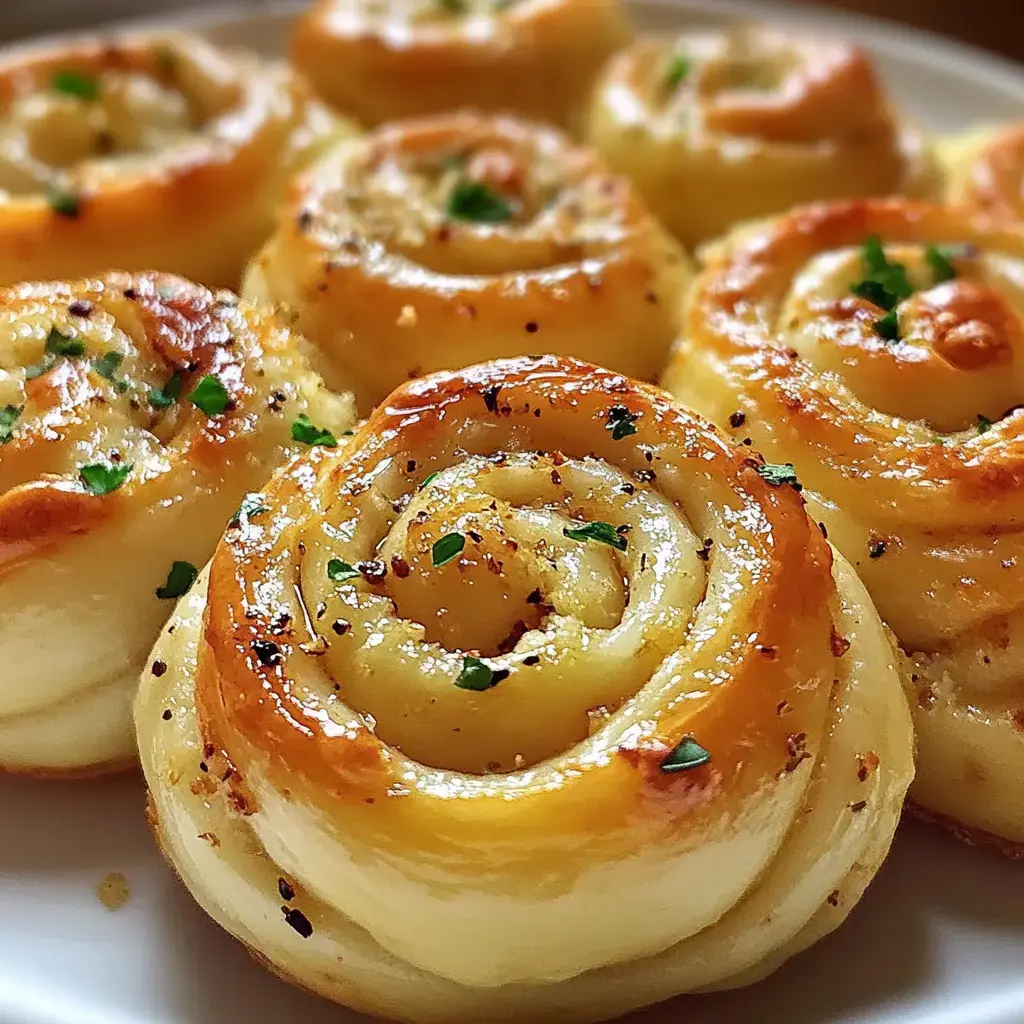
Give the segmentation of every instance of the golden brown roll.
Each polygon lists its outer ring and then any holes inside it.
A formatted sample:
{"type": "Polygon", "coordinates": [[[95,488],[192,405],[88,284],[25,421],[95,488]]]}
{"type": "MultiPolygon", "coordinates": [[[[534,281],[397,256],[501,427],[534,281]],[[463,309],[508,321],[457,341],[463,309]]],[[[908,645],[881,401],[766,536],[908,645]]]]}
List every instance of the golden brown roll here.
{"type": "Polygon", "coordinates": [[[596,89],[590,115],[590,139],[613,169],[630,175],[655,212],[689,248],[720,234],[738,221],[782,211],[795,204],[820,199],[891,194],[915,194],[936,184],[931,156],[921,135],[900,124],[867,53],[850,43],[795,36],[791,31],[741,24],[726,30],[688,32],[673,38],[647,37],[638,41],[611,60],[596,89]]]}
{"type": "Polygon", "coordinates": [[[480,359],[550,351],[591,359],[648,380],[659,374],[678,327],[683,292],[692,272],[686,254],[653,218],[626,179],[607,173],[591,151],[573,146],[560,132],[509,118],[461,114],[396,124],[339,145],[296,183],[276,235],[250,268],[245,293],[288,307],[297,325],[325,354],[327,382],[353,388],[361,408],[369,409],[403,381],[434,369],[463,367],[480,359]]]}
{"type": "Polygon", "coordinates": [[[582,362],[547,356],[498,361],[408,384],[391,394],[341,451],[314,451],[274,477],[259,497],[266,510],[225,535],[203,580],[181,603],[157,646],[136,705],[136,720],[156,830],[164,851],[203,908],[279,973],[330,998],[370,1013],[427,1024],[604,1019],[683,991],[751,982],[841,923],[885,856],[912,772],[911,725],[893,647],[854,572],[832,553],[794,490],[769,467],[652,388],[582,362]]]}
{"type": "Polygon", "coordinates": [[[911,797],[929,811],[1015,844],[1024,844],[1024,644],[1024,532],[1020,515],[1024,486],[1024,289],[1024,234],[998,228],[955,208],[894,200],[826,205],[801,209],[716,251],[694,291],[686,331],[664,379],[668,388],[779,463],[792,463],[813,517],[824,523],[830,540],[855,564],[885,619],[913,660],[913,700],[919,747],[919,772],[911,797]]]}
{"type": "Polygon", "coordinates": [[[298,23],[289,48],[291,59],[329,103],[369,125],[472,105],[483,110],[512,110],[533,118],[572,127],[578,121],[590,87],[607,58],[631,38],[619,0],[385,0],[320,0],[298,23]]]}
{"type": "Polygon", "coordinates": [[[340,125],[290,70],[265,64],[253,55],[228,55],[197,39],[180,34],[63,43],[48,50],[9,56],[0,64],[0,285],[32,278],[64,278],[103,272],[114,266],[137,271],[158,267],[214,285],[237,287],[245,262],[272,231],[275,210],[290,175],[343,133],[340,125]]]}
{"type": "Polygon", "coordinates": [[[247,492],[260,485],[288,453],[346,429],[352,422],[352,399],[330,395],[308,365],[302,343],[264,312],[170,275],[114,273],[76,283],[26,284],[0,291],[0,664],[0,769],[41,773],[100,771],[135,756],[130,707],[139,673],[174,600],[187,590],[247,492]]]}
{"type": "Polygon", "coordinates": [[[946,194],[948,200],[1005,223],[1024,221],[1024,122],[996,128],[980,128],[943,141],[939,151],[947,177],[946,194]]]}

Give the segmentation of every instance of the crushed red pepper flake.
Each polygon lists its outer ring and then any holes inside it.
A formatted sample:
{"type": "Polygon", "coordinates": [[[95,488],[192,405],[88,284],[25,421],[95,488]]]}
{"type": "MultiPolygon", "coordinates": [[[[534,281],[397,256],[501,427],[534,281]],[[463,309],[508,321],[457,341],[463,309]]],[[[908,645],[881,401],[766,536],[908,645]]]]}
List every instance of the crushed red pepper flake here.
{"type": "Polygon", "coordinates": [[[851,646],[851,642],[848,637],[838,632],[833,624],[830,637],[830,647],[832,655],[836,658],[844,656],[849,650],[851,646]]]}
{"type": "Polygon", "coordinates": [[[860,782],[866,781],[869,777],[877,768],[880,762],[878,755],[873,750],[867,753],[858,757],[858,765],[857,776],[860,782]]]}

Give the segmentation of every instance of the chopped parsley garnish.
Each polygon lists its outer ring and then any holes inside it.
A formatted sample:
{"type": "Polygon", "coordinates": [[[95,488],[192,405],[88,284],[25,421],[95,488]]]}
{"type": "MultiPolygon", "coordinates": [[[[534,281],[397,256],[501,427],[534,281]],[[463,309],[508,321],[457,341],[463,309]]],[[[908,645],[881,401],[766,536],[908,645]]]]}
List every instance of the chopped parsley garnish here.
{"type": "Polygon", "coordinates": [[[64,334],[56,328],[51,328],[45,344],[46,353],[56,356],[75,357],[82,356],[85,352],[85,344],[80,340],[64,334]]]}
{"type": "Polygon", "coordinates": [[[584,524],[577,528],[563,527],[563,535],[570,539],[580,542],[594,541],[608,545],[620,551],[625,551],[627,547],[627,539],[611,524],[598,521],[584,524]]]}
{"type": "Polygon", "coordinates": [[[13,435],[13,429],[23,410],[23,406],[6,405],[4,408],[0,409],[0,446],[10,441],[13,435]]]}
{"type": "Polygon", "coordinates": [[[423,490],[439,475],[439,471],[436,471],[429,474],[422,482],[419,486],[419,490],[423,490]]]}
{"type": "Polygon", "coordinates": [[[208,374],[200,380],[188,395],[189,401],[209,417],[217,416],[224,412],[230,401],[229,393],[224,385],[218,377],[208,374]]]}
{"type": "Polygon", "coordinates": [[[877,235],[871,235],[865,242],[862,248],[862,257],[865,269],[865,277],[850,288],[853,293],[872,302],[887,312],[893,310],[900,300],[908,298],[913,294],[913,288],[909,281],[906,269],[902,264],[889,260],[884,251],[881,241],[877,235]]]}
{"type": "Polygon", "coordinates": [[[465,546],[465,537],[460,533],[455,532],[444,535],[432,545],[432,562],[435,567],[443,566],[458,556],[463,550],[465,546]]]}
{"type": "Polygon", "coordinates": [[[156,589],[156,596],[163,600],[180,598],[190,590],[198,575],[198,569],[191,562],[175,560],[169,571],[164,585],[156,589]]]}
{"type": "Polygon", "coordinates": [[[874,323],[873,327],[874,333],[884,340],[891,342],[899,340],[899,324],[898,313],[896,309],[892,309],[884,316],[880,318],[874,323]]]}
{"type": "Polygon", "coordinates": [[[641,416],[637,413],[632,413],[626,406],[616,405],[608,409],[606,427],[611,433],[613,440],[619,440],[637,433],[636,422],[641,416]]]}
{"type": "Polygon", "coordinates": [[[795,469],[791,463],[781,464],[766,463],[757,467],[758,474],[768,483],[773,486],[788,484],[798,491],[802,490],[802,486],[799,481],[795,469]]]}
{"type": "Polygon", "coordinates": [[[466,656],[463,661],[463,667],[454,684],[458,688],[480,692],[490,689],[506,678],[510,673],[508,669],[494,670],[481,659],[471,656],[466,656]]]}
{"type": "Polygon", "coordinates": [[[978,434],[983,434],[989,431],[993,425],[993,421],[981,414],[977,414],[977,430],[978,434]]]}
{"type": "Polygon", "coordinates": [[[291,425],[291,436],[294,441],[312,446],[337,447],[337,440],[329,430],[314,425],[307,414],[301,413],[291,425]]]}
{"type": "Polygon", "coordinates": [[[124,463],[113,464],[105,463],[96,463],[79,466],[79,476],[88,493],[98,496],[106,495],[120,488],[132,470],[132,465],[124,463]]]}
{"type": "Polygon", "coordinates": [[[457,14],[465,13],[467,9],[466,0],[437,0],[439,8],[447,12],[457,14]]]}
{"type": "Polygon", "coordinates": [[[952,262],[953,252],[946,248],[929,245],[925,251],[925,257],[933,272],[933,280],[935,285],[954,279],[957,275],[956,269],[952,262]]]}
{"type": "Polygon", "coordinates": [[[449,194],[446,207],[447,214],[454,219],[480,223],[501,223],[509,221],[513,215],[512,208],[504,198],[482,183],[464,179],[457,182],[449,194]]]}
{"type": "Polygon", "coordinates": [[[79,196],[74,192],[60,186],[49,183],[44,187],[44,194],[47,202],[51,209],[60,216],[75,217],[79,214],[81,205],[79,196]]]}
{"type": "Polygon", "coordinates": [[[51,81],[51,85],[54,90],[63,94],[90,101],[98,100],[100,93],[100,85],[98,79],[94,76],[68,70],[60,70],[55,73],[51,81]]]}
{"type": "Polygon", "coordinates": [[[180,398],[183,382],[181,371],[175,371],[162,388],[150,389],[148,393],[148,401],[154,408],[165,408],[171,406],[180,398]]]}
{"type": "Polygon", "coordinates": [[[661,771],[670,774],[688,770],[706,765],[711,762],[711,754],[691,737],[685,737],[669,754],[661,763],[660,767],[661,771]]]}
{"type": "Polygon", "coordinates": [[[361,576],[360,570],[348,563],[339,559],[332,559],[328,561],[327,571],[328,577],[332,582],[339,583],[344,583],[361,576]]]}
{"type": "Polygon", "coordinates": [[[665,83],[668,90],[673,91],[684,81],[691,71],[692,63],[690,59],[682,55],[674,55],[669,62],[667,68],[665,75],[665,83]]]}
{"type": "Polygon", "coordinates": [[[117,391],[122,393],[128,389],[129,385],[127,381],[116,377],[125,356],[118,352],[111,351],[92,361],[92,366],[96,373],[108,380],[114,385],[117,391]]]}
{"type": "Polygon", "coordinates": [[[246,526],[249,520],[269,510],[269,506],[264,503],[262,495],[256,491],[245,495],[237,511],[228,523],[230,527],[246,526]]]}

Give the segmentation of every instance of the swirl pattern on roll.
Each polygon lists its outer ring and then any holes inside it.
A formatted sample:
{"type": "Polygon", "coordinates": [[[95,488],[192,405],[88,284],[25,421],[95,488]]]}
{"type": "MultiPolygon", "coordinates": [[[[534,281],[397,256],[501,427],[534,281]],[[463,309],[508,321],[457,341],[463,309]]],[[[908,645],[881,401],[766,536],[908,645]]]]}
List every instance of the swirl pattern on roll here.
{"type": "Polygon", "coordinates": [[[630,39],[629,28],[619,0],[462,0],[458,3],[417,0],[320,0],[299,20],[290,44],[291,61],[311,80],[320,95],[338,109],[369,125],[471,106],[487,111],[508,111],[573,128],[585,104],[588,91],[607,58],[630,39]]]}
{"type": "Polygon", "coordinates": [[[591,109],[589,137],[612,168],[630,175],[657,215],[689,248],[723,233],[738,221],[765,216],[811,200],[893,194],[919,194],[938,185],[929,146],[919,133],[902,125],[866,52],[850,43],[805,37],[757,25],[738,25],[726,30],[688,32],[673,38],[643,37],[610,61],[598,84],[591,109]]]}
{"type": "Polygon", "coordinates": [[[666,387],[779,463],[791,462],[805,488],[810,514],[825,523],[830,540],[855,564],[886,621],[914,661],[913,690],[920,770],[911,796],[927,810],[1018,844],[1024,842],[1024,812],[1018,795],[1024,775],[1024,671],[1019,652],[1024,536],[1020,521],[1024,449],[1024,235],[957,208],[893,200],[806,207],[718,247],[693,293],[685,334],[665,376],[666,387]]]}
{"type": "Polygon", "coordinates": [[[314,451],[276,476],[261,494],[267,511],[225,535],[201,584],[183,601],[153,656],[167,671],[145,677],[135,711],[154,824],[164,851],[203,908],[281,974],[340,1002],[383,1016],[421,1022],[603,1019],[684,991],[751,982],[842,922],[887,851],[912,771],[910,720],[892,645],[858,580],[806,516],[798,492],[655,388],[574,360],[548,356],[503,360],[406,384],[381,405],[341,451],[314,451]]]}
{"type": "Polygon", "coordinates": [[[660,371],[679,325],[682,297],[691,272],[687,256],[648,211],[627,180],[607,172],[591,151],[572,145],[561,132],[510,118],[460,114],[396,124],[340,145],[298,181],[276,235],[254,262],[247,279],[246,293],[288,308],[300,330],[324,353],[328,381],[352,388],[362,408],[369,409],[405,380],[433,370],[461,367],[483,359],[547,351],[607,363],[624,372],[650,380],[660,371]]]}
{"type": "Polygon", "coordinates": [[[266,64],[253,55],[225,53],[197,38],[175,34],[68,42],[52,48],[9,56],[0,65],[0,285],[27,279],[72,278],[118,267],[137,272],[157,267],[214,285],[237,288],[246,261],[271,233],[276,207],[292,174],[343,133],[342,125],[312,96],[308,86],[286,67],[266,64]]]}
{"type": "Polygon", "coordinates": [[[77,283],[27,284],[0,291],[0,658],[0,768],[42,773],[95,771],[121,764],[135,755],[130,709],[139,673],[175,598],[188,589],[246,492],[262,484],[270,470],[301,445],[293,439],[292,425],[304,415],[321,429],[340,432],[352,424],[352,399],[330,395],[309,367],[299,342],[267,312],[238,305],[234,295],[210,291],[170,275],[116,273],[77,283]]]}

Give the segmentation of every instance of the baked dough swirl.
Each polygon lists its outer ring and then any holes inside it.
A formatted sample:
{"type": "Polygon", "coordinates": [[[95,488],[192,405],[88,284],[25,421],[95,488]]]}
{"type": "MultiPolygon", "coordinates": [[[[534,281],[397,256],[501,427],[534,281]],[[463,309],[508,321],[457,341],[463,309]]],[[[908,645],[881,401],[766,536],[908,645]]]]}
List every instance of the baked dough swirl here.
{"type": "Polygon", "coordinates": [[[718,250],[693,293],[687,329],[664,379],[667,388],[775,460],[794,464],[812,516],[826,524],[829,538],[857,567],[878,608],[914,661],[914,709],[919,748],[919,771],[911,796],[917,804],[965,826],[1024,844],[1024,666],[1019,639],[1024,628],[1024,537],[1020,514],[1024,469],[1024,420],[1018,407],[1024,396],[1024,237],[955,208],[895,200],[855,202],[801,209],[718,250]]]}
{"type": "Polygon", "coordinates": [[[276,476],[260,496],[267,511],[224,536],[204,581],[181,604],[152,656],[167,671],[144,678],[135,715],[156,829],[165,852],[203,908],[281,974],[359,1010],[419,1023],[600,1020],[684,991],[749,983],[842,922],[886,853],[912,771],[911,726],[893,647],[856,576],[829,548],[792,487],[770,483],[760,462],[649,386],[574,360],[549,356],[498,361],[404,385],[386,400],[340,452],[313,452],[276,476]]]}
{"type": "Polygon", "coordinates": [[[251,267],[245,293],[288,307],[301,331],[325,353],[327,381],[353,388],[361,408],[368,410],[404,380],[432,370],[462,367],[482,359],[544,351],[586,358],[648,380],[659,373],[678,329],[683,292],[692,272],[685,254],[648,211],[628,181],[605,170],[591,151],[573,146],[561,132],[510,118],[459,113],[387,126],[368,136],[342,143],[297,182],[277,233],[251,267]]]}
{"type": "Polygon", "coordinates": [[[1024,221],[1024,122],[996,128],[984,127],[943,141],[939,151],[947,175],[946,196],[949,201],[964,206],[1004,223],[1024,221]]]}
{"type": "Polygon", "coordinates": [[[352,423],[352,400],[330,395],[309,367],[298,342],[266,312],[244,307],[228,292],[215,294],[172,275],[116,273],[77,283],[27,284],[0,291],[0,674],[0,768],[42,773],[100,771],[135,757],[131,705],[139,673],[175,598],[189,586],[244,496],[295,448],[291,425],[304,414],[314,426],[340,433],[352,423]]]}
{"type": "Polygon", "coordinates": [[[513,111],[537,119],[573,128],[585,106],[588,92],[605,61],[631,38],[620,0],[321,0],[299,21],[291,41],[290,58],[328,102],[368,125],[471,106],[488,111],[513,111]]]}
{"type": "Polygon", "coordinates": [[[226,54],[195,37],[168,34],[66,43],[52,49],[8,56],[0,65],[0,284],[29,279],[72,278],[118,267],[138,271],[157,267],[214,285],[237,288],[246,261],[272,232],[275,209],[290,175],[342,133],[342,126],[312,95],[307,85],[285,67],[267,65],[253,55],[226,54]]]}
{"type": "Polygon", "coordinates": [[[931,155],[922,135],[900,124],[867,53],[850,43],[794,36],[791,32],[754,25],[740,25],[724,30],[688,32],[673,38],[644,37],[612,59],[598,84],[590,116],[589,138],[612,167],[630,176],[661,220],[689,247],[721,234],[737,222],[778,212],[810,200],[891,194],[917,194],[936,183],[931,155]]]}

